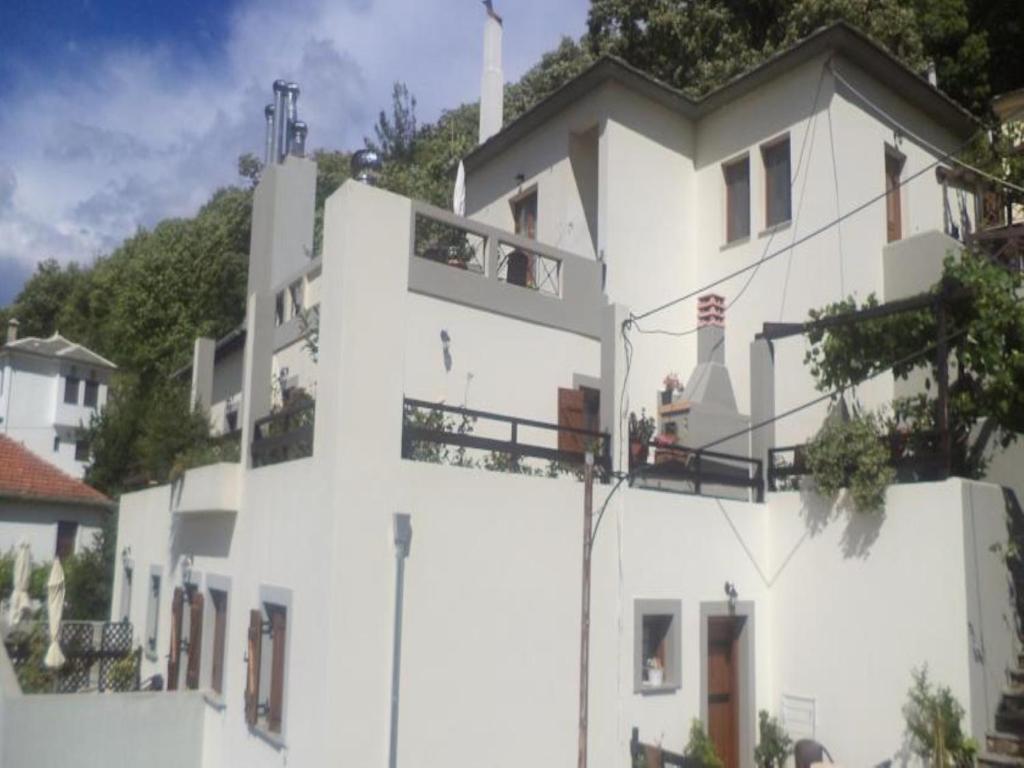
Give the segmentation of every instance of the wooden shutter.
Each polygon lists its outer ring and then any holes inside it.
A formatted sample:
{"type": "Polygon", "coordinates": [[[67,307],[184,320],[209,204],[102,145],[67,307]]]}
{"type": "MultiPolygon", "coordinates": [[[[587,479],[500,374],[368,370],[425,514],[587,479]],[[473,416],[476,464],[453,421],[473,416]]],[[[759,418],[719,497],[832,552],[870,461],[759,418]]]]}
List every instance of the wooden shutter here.
{"type": "Polygon", "coordinates": [[[253,609],[250,613],[250,621],[248,631],[247,673],[245,696],[245,720],[251,726],[256,725],[258,717],[262,636],[262,611],[253,609]]]}
{"type": "Polygon", "coordinates": [[[170,636],[170,646],[168,659],[167,680],[167,691],[176,690],[178,686],[180,659],[184,596],[182,588],[178,587],[173,591],[170,636]]]}
{"type": "Polygon", "coordinates": [[[268,730],[277,733],[281,730],[284,690],[286,627],[286,610],[276,605],[270,613],[272,645],[271,686],[267,724],[268,730]]]}
{"type": "Polygon", "coordinates": [[[223,693],[223,669],[225,645],[227,612],[227,593],[211,589],[211,597],[214,608],[214,630],[211,671],[211,688],[218,693],[223,693]]]}
{"type": "Polygon", "coordinates": [[[199,686],[200,669],[202,650],[202,631],[204,598],[202,593],[197,591],[192,597],[190,605],[189,645],[188,662],[186,673],[186,687],[191,690],[196,690],[199,686]]]}
{"type": "MultiPolygon", "coordinates": [[[[559,388],[558,393],[558,426],[576,429],[585,429],[584,393],[580,390],[575,389],[559,388]]],[[[579,434],[559,431],[558,448],[562,452],[580,453],[584,452],[585,437],[579,434]]]]}
{"type": "Polygon", "coordinates": [[[900,159],[887,152],[885,156],[886,211],[887,221],[887,241],[892,242],[902,238],[901,208],[900,179],[902,164],[900,159]]]}

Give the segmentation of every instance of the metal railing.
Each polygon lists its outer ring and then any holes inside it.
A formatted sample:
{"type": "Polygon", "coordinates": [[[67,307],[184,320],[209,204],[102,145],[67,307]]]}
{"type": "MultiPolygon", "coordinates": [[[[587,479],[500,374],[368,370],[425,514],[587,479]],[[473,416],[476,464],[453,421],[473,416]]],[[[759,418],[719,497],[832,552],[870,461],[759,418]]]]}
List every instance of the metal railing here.
{"type": "Polygon", "coordinates": [[[638,479],[667,480],[686,482],[691,484],[693,495],[707,495],[708,487],[716,486],[749,490],[755,502],[763,502],[764,488],[763,466],[761,460],[744,456],[653,441],[646,444],[631,442],[629,464],[631,473],[638,479]]]}
{"type": "Polygon", "coordinates": [[[611,476],[611,439],[608,433],[582,429],[490,412],[445,405],[406,397],[404,404],[402,440],[402,458],[415,459],[423,453],[417,450],[420,446],[448,445],[463,449],[487,451],[510,458],[509,463],[494,467],[511,472],[521,471],[521,460],[531,458],[549,461],[557,466],[583,467],[587,448],[591,448],[599,477],[606,483],[611,476]],[[519,433],[522,428],[537,429],[555,433],[561,441],[574,443],[573,449],[554,448],[521,441],[519,433]],[[472,433],[478,419],[509,425],[509,439],[487,437],[472,433]],[[443,415],[448,414],[462,418],[464,427],[445,426],[443,419],[432,425],[414,422],[413,415],[417,411],[443,415]]]}
{"type": "MultiPolygon", "coordinates": [[[[946,464],[940,443],[941,435],[937,430],[919,432],[896,442],[891,438],[882,438],[890,450],[889,464],[896,472],[896,482],[901,483],[936,481],[946,478],[946,464]],[[912,437],[914,445],[907,444],[912,437]]],[[[807,444],[773,448],[768,450],[767,489],[772,492],[798,489],[799,479],[812,474],[806,458],[807,444]]]]}
{"type": "Polygon", "coordinates": [[[308,457],[312,455],[315,419],[315,400],[305,400],[296,404],[287,406],[254,422],[254,432],[251,447],[252,467],[260,467],[308,457]]]}

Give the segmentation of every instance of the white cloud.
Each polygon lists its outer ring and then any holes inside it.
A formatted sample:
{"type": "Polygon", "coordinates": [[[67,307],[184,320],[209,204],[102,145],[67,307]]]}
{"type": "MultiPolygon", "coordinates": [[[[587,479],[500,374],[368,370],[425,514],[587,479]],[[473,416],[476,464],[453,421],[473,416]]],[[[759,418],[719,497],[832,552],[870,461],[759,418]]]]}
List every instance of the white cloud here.
{"type": "MultiPolygon", "coordinates": [[[[0,169],[0,257],[30,265],[44,258],[85,261],[108,250],[140,226],[151,226],[164,217],[193,213],[217,186],[235,181],[236,156],[246,151],[260,152],[264,105],[271,98],[270,83],[279,76],[301,83],[300,115],[310,126],[310,147],[352,148],[371,132],[377,111],[388,106],[392,81],[404,80],[417,97],[421,121],[435,118],[441,109],[478,97],[483,12],[475,0],[312,0],[287,4],[255,0],[233,12],[220,59],[214,64],[170,46],[125,46],[80,56],[85,65],[71,75],[55,76],[41,67],[33,82],[22,83],[0,117],[0,129],[13,163],[0,169]]],[[[505,18],[505,69],[508,80],[517,77],[564,34],[582,33],[587,0],[553,3],[543,0],[498,1],[505,18]]]]}

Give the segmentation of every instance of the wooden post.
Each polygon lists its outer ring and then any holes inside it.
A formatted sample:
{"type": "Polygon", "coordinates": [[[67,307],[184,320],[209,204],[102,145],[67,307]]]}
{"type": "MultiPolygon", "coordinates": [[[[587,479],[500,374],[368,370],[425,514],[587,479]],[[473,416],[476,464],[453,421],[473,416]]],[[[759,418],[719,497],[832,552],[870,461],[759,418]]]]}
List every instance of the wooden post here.
{"type": "Polygon", "coordinates": [[[584,499],[583,552],[581,601],[581,636],[578,764],[578,768],[586,768],[587,764],[589,644],[591,570],[593,499],[593,453],[587,451],[584,469],[584,499]]]}
{"type": "Polygon", "coordinates": [[[945,304],[947,292],[944,285],[942,291],[935,304],[937,341],[936,348],[937,391],[937,425],[940,435],[940,447],[942,454],[943,477],[949,477],[951,473],[951,440],[949,424],[949,392],[948,347],[945,304]]]}

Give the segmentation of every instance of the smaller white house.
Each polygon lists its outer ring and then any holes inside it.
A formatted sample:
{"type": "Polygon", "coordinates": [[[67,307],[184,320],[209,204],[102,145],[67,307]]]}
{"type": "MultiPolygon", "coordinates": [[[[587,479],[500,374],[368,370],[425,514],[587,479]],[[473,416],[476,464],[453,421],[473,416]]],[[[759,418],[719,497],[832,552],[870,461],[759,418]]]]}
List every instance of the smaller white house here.
{"type": "Polygon", "coordinates": [[[22,539],[29,543],[32,560],[39,563],[72,555],[91,544],[115,504],[105,495],[40,458],[20,443],[0,434],[0,553],[13,549],[22,539]]]}
{"type": "Polygon", "coordinates": [[[17,321],[12,319],[8,327],[6,344],[0,347],[0,433],[19,441],[34,453],[75,478],[83,478],[89,459],[89,448],[81,433],[93,415],[101,412],[106,403],[110,379],[117,366],[96,353],[55,333],[48,338],[27,337],[19,339],[17,335],[17,321]]]}

